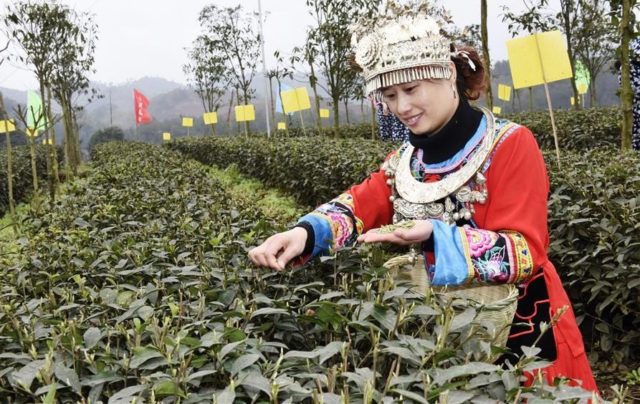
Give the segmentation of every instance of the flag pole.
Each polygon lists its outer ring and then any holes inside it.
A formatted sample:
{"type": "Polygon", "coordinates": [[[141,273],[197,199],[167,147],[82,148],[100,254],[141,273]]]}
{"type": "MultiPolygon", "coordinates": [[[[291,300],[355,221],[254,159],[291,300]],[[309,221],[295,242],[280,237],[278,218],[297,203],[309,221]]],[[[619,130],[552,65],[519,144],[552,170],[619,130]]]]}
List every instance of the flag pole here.
{"type": "MultiPolygon", "coordinates": [[[[259,18],[259,22],[261,42],[262,63],[263,67],[264,76],[268,79],[265,57],[265,41],[263,29],[262,14],[261,0],[258,0],[259,18]]],[[[267,132],[268,137],[272,136],[270,130],[269,111],[269,102],[272,96],[269,90],[267,81],[265,81],[265,95],[269,95],[265,97],[265,116],[266,120],[267,132]]]]}

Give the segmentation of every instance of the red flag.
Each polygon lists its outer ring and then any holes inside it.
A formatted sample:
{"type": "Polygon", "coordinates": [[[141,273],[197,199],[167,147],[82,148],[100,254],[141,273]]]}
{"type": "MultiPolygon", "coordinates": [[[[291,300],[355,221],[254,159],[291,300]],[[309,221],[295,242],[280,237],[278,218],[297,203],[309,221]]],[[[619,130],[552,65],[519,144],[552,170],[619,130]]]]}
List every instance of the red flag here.
{"type": "Polygon", "coordinates": [[[147,98],[141,93],[138,90],[134,89],[134,110],[136,125],[137,126],[150,123],[152,120],[152,118],[147,108],[148,108],[149,102],[147,98]]]}

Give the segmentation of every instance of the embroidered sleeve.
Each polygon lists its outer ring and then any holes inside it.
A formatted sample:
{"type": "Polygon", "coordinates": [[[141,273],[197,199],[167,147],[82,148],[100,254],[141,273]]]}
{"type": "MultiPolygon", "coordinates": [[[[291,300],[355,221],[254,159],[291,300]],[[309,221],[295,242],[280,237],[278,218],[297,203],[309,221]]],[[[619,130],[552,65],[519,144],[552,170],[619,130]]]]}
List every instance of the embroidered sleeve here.
{"type": "MultiPolygon", "coordinates": [[[[391,222],[393,213],[392,205],[389,199],[392,191],[387,183],[387,177],[382,169],[370,175],[364,182],[354,186],[333,200],[320,206],[312,212],[299,219],[299,223],[306,222],[313,232],[314,247],[309,258],[354,244],[359,235],[371,229],[376,228],[391,222]]],[[[391,157],[391,153],[387,158],[391,157]]]]}
{"type": "Polygon", "coordinates": [[[521,127],[505,139],[491,158],[486,173],[488,192],[487,204],[477,206],[473,219],[477,226],[471,227],[450,226],[434,220],[434,249],[433,258],[427,265],[434,284],[460,284],[468,282],[519,283],[532,277],[548,260],[546,253],[549,240],[547,229],[547,196],[549,188],[545,165],[534,138],[528,129],[521,127]]]}
{"type": "Polygon", "coordinates": [[[526,240],[521,234],[511,231],[496,232],[483,229],[478,229],[467,226],[449,226],[439,221],[434,221],[434,246],[435,264],[429,267],[429,275],[434,285],[457,285],[474,282],[483,283],[519,283],[529,278],[533,273],[533,261],[526,240]]]}
{"type": "Polygon", "coordinates": [[[354,243],[359,235],[363,232],[363,221],[354,215],[354,202],[353,197],[350,193],[346,192],[331,201],[320,206],[312,212],[302,217],[298,222],[306,222],[310,224],[313,229],[315,240],[312,257],[331,250],[336,250],[354,243]]]}

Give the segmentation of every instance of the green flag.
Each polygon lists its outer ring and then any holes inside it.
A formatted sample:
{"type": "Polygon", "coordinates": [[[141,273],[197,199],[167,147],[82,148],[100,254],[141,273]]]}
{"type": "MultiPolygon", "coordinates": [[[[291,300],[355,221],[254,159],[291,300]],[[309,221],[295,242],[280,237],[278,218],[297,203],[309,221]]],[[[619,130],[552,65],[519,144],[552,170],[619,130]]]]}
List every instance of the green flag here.
{"type": "Polygon", "coordinates": [[[27,91],[27,127],[32,129],[36,129],[40,130],[45,128],[45,124],[43,114],[42,103],[41,99],[36,92],[32,91],[27,91]]]}
{"type": "Polygon", "coordinates": [[[585,94],[590,84],[590,75],[588,71],[584,65],[581,61],[577,61],[575,68],[575,79],[576,85],[580,94],[585,94]]]}

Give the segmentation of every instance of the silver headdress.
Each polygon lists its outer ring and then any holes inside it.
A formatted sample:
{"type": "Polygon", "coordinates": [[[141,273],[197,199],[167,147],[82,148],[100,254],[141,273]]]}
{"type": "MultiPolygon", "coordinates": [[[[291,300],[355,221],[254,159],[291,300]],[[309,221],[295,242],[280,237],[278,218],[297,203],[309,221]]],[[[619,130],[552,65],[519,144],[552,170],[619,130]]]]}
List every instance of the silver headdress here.
{"type": "Polygon", "coordinates": [[[385,87],[417,80],[451,78],[450,63],[451,59],[450,42],[441,32],[440,23],[428,14],[426,7],[413,7],[401,6],[389,1],[384,13],[373,18],[362,19],[350,27],[352,35],[351,43],[355,51],[355,61],[362,68],[365,81],[365,95],[385,87]]]}

